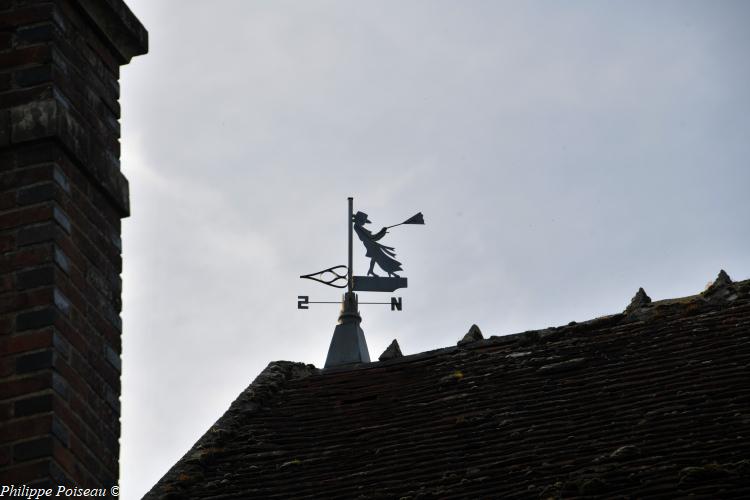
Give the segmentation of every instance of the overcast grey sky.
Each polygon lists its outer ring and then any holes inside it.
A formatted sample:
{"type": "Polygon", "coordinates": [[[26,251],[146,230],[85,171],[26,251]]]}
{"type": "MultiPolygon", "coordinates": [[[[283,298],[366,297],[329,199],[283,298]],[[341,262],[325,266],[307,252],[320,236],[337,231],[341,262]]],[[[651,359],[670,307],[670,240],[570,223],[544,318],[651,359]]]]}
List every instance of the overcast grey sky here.
{"type": "MultiPolygon", "coordinates": [[[[131,186],[132,217],[124,223],[124,310],[121,480],[124,499],[138,498],[180,458],[270,361],[283,359],[323,365],[338,313],[335,304],[296,310],[296,295],[309,295],[312,300],[338,300],[341,292],[297,277],[346,262],[346,197],[355,196],[355,209],[369,213],[375,230],[423,211],[427,225],[395,227],[382,242],[395,247],[409,281],[400,313],[383,306],[362,306],[363,326],[373,360],[397,337],[405,355],[452,345],[476,322],[487,337],[558,325],[622,311],[640,285],[655,300],[698,293],[723,268],[735,279],[750,279],[750,195],[750,2],[736,1],[523,1],[250,1],[126,0],[150,32],[150,52],[122,70],[122,166],[131,186]]],[[[355,240],[355,270],[367,271],[363,247],[355,240]]],[[[363,294],[365,300],[387,300],[389,295],[363,294]]]]}

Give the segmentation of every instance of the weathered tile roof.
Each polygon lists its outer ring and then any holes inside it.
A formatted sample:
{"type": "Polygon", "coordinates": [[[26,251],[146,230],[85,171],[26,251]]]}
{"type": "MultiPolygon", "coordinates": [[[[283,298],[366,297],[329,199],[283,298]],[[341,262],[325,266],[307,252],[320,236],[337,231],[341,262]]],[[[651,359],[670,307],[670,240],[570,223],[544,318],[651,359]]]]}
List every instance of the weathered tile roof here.
{"type": "Polygon", "coordinates": [[[522,498],[543,498],[608,496],[614,498],[670,498],[694,495],[698,498],[750,498],[750,280],[734,283],[721,277],[702,295],[656,302],[639,292],[626,312],[562,327],[465,342],[459,346],[347,368],[319,370],[310,365],[282,361],[271,363],[183,458],[147,493],[146,498],[522,498]]]}

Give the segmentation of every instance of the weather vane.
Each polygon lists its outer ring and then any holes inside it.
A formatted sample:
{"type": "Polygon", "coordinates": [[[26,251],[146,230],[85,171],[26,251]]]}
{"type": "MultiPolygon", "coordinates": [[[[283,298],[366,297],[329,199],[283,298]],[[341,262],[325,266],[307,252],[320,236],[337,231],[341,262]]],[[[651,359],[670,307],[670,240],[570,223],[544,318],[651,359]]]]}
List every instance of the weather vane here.
{"type": "MultiPolygon", "coordinates": [[[[421,212],[398,224],[384,227],[374,234],[364,226],[371,223],[366,213],[360,211],[353,213],[353,198],[348,197],[348,265],[338,265],[318,272],[300,276],[300,278],[313,280],[335,288],[348,288],[341,301],[341,310],[326,362],[326,367],[359,362],[369,362],[369,356],[363,332],[359,325],[361,318],[358,309],[358,298],[354,291],[383,292],[392,292],[398,289],[407,287],[407,278],[396,273],[403,271],[401,263],[396,258],[395,249],[378,242],[388,233],[388,229],[402,225],[417,224],[424,224],[424,218],[421,212]],[[353,235],[355,231],[365,248],[370,264],[366,276],[355,276],[353,269],[353,235]],[[377,275],[375,271],[375,264],[388,276],[377,275]]],[[[338,303],[331,301],[310,301],[308,296],[298,296],[298,309],[309,309],[309,304],[338,303]]],[[[364,302],[360,304],[391,304],[391,310],[402,310],[401,298],[392,297],[390,302],[364,302]]]]}

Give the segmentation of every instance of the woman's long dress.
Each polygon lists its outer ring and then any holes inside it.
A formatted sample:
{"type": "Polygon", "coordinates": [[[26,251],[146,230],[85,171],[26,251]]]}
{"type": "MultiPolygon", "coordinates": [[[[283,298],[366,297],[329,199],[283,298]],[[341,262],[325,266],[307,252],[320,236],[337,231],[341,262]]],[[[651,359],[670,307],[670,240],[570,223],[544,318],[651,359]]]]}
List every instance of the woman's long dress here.
{"type": "Polygon", "coordinates": [[[372,233],[361,225],[354,224],[354,229],[360,239],[363,243],[366,249],[366,256],[374,260],[382,270],[390,275],[398,271],[402,271],[401,263],[393,258],[395,254],[394,248],[383,245],[375,241],[383,236],[375,238],[372,233]]]}

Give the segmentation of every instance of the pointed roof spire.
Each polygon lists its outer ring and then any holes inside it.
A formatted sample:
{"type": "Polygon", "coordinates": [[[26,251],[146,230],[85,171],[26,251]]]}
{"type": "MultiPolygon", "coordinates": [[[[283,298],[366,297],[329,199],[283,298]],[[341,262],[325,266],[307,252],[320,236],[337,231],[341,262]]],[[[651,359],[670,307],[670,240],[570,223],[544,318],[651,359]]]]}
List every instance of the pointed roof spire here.
{"type": "Polygon", "coordinates": [[[363,330],[360,326],[361,318],[358,309],[358,302],[356,294],[352,292],[346,292],[343,297],[339,321],[334,331],[325,364],[325,368],[341,365],[370,362],[369,354],[363,330]]]}
{"type": "Polygon", "coordinates": [[[457,344],[458,346],[481,340],[484,338],[479,327],[475,324],[473,324],[465,335],[457,344]]]}
{"type": "Polygon", "coordinates": [[[727,273],[722,269],[719,273],[714,281],[708,288],[705,292],[708,292],[724,287],[733,283],[731,279],[727,273]]]}
{"type": "Polygon", "coordinates": [[[651,303],[651,299],[646,293],[642,287],[640,287],[625,310],[624,313],[628,314],[634,311],[651,303]]]}
{"type": "Polygon", "coordinates": [[[720,300],[731,296],[734,289],[733,282],[727,273],[722,269],[712,284],[703,292],[703,296],[712,300],[720,300]]]}
{"type": "Polygon", "coordinates": [[[384,361],[398,358],[403,357],[400,347],[396,339],[394,339],[388,347],[379,357],[379,361],[384,361]]]}

